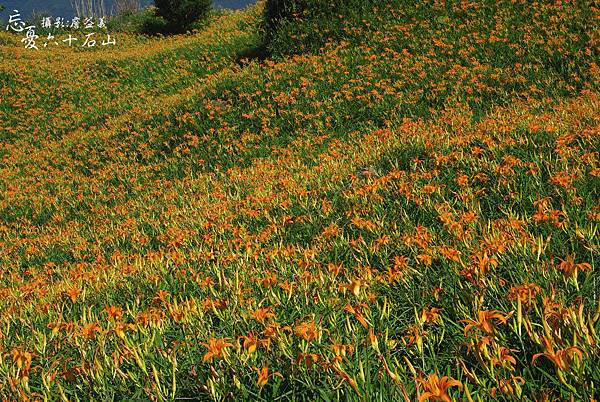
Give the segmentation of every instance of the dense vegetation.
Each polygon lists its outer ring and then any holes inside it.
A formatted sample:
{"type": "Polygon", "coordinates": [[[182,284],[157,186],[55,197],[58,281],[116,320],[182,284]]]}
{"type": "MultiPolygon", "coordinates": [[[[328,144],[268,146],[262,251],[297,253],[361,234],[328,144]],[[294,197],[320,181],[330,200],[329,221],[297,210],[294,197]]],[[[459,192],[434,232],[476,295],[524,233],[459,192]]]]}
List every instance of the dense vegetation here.
{"type": "Polygon", "coordinates": [[[262,27],[265,34],[265,38],[273,55],[284,55],[299,54],[317,51],[328,42],[354,39],[353,43],[358,43],[365,38],[360,36],[364,31],[355,29],[368,22],[376,23],[376,14],[381,13],[380,7],[405,7],[405,2],[394,0],[388,0],[383,2],[375,0],[344,0],[338,1],[316,0],[266,0],[264,18],[262,27]]]}
{"type": "Polygon", "coordinates": [[[216,12],[201,32],[158,39],[120,33],[116,48],[24,50],[19,37],[0,33],[0,357],[1,399],[110,400],[195,398],[202,400],[557,400],[593,401],[600,392],[600,305],[598,264],[600,111],[600,10],[593,2],[471,1],[388,1],[352,3],[306,0],[300,14],[273,13],[273,0],[241,12],[216,12]],[[273,59],[252,60],[266,36],[273,59]]]}
{"type": "Polygon", "coordinates": [[[166,21],[166,27],[168,32],[173,33],[182,33],[188,31],[193,24],[200,19],[205,19],[208,15],[212,5],[212,0],[155,0],[156,14],[161,17],[166,21]]]}

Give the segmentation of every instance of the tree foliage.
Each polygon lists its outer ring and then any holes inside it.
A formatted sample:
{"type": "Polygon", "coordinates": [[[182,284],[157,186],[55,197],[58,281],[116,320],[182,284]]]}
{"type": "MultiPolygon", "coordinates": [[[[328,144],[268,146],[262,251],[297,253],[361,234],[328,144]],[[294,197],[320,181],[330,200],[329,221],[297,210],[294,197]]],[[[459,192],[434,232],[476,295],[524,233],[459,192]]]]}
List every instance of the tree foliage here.
{"type": "Polygon", "coordinates": [[[326,42],[348,39],[352,36],[350,27],[355,26],[365,20],[370,20],[372,14],[379,7],[383,7],[398,0],[340,0],[336,1],[324,0],[267,0],[264,13],[263,28],[265,35],[265,41],[268,47],[274,55],[282,55],[318,51],[326,42]]]}
{"type": "Polygon", "coordinates": [[[174,33],[182,33],[190,29],[191,25],[198,20],[203,19],[207,16],[212,6],[212,0],[155,0],[155,5],[157,9],[157,15],[163,18],[167,23],[168,31],[174,33]]]}

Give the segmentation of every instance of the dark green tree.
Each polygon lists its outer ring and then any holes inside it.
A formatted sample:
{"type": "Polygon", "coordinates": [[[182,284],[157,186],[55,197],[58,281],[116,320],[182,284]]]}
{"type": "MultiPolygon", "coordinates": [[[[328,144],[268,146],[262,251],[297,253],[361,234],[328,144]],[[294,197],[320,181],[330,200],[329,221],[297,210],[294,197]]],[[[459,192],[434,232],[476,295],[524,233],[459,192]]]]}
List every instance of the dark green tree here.
{"type": "Polygon", "coordinates": [[[155,0],[155,5],[157,9],[157,15],[163,18],[167,24],[167,30],[172,33],[183,33],[190,29],[191,25],[197,21],[206,18],[212,6],[212,0],[155,0]]]}
{"type": "Polygon", "coordinates": [[[365,38],[354,35],[352,27],[359,26],[365,21],[369,21],[376,8],[395,3],[400,0],[266,0],[264,13],[263,26],[265,45],[272,55],[276,56],[310,52],[317,52],[327,43],[348,40],[354,43],[358,43],[365,38]]]}
{"type": "Polygon", "coordinates": [[[267,0],[265,10],[265,18],[264,22],[266,30],[267,37],[272,36],[277,29],[280,23],[285,20],[298,19],[308,6],[308,5],[306,0],[267,0]]]}

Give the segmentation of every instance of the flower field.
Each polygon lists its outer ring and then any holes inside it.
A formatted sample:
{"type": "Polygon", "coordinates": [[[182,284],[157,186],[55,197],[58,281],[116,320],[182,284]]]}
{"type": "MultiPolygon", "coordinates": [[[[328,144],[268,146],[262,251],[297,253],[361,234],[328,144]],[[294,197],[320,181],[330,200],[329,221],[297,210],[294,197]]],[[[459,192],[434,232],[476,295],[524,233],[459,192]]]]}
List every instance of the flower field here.
{"type": "Polygon", "coordinates": [[[340,33],[315,51],[301,51],[316,41],[301,27],[283,43],[294,54],[262,59],[252,57],[261,42],[262,3],[243,11],[215,13],[204,29],[185,35],[156,39],[120,33],[118,47],[84,51],[68,47],[29,51],[13,35],[0,32],[0,400],[173,400],[556,401],[596,401],[600,399],[600,154],[600,6],[591,1],[429,1],[385,0],[360,19],[338,15],[340,33]]]}

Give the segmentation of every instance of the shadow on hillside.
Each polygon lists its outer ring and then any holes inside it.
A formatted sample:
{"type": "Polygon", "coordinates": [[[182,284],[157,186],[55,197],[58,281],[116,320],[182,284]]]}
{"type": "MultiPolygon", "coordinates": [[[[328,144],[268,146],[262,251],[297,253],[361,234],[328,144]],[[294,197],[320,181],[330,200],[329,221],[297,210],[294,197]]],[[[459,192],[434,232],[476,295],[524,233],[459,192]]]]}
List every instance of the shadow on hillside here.
{"type": "Polygon", "coordinates": [[[262,44],[246,50],[238,54],[236,61],[239,66],[244,66],[254,61],[258,62],[260,64],[270,57],[270,54],[267,48],[266,44],[262,44]]]}

